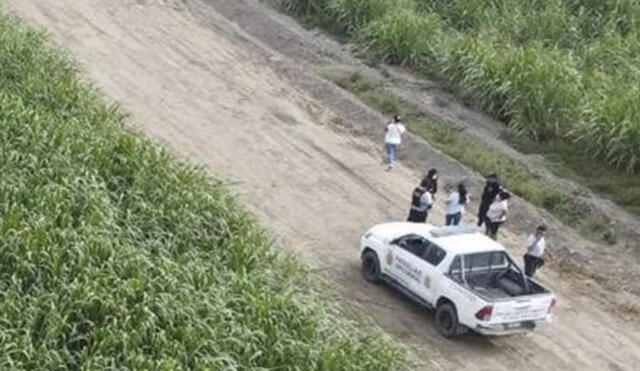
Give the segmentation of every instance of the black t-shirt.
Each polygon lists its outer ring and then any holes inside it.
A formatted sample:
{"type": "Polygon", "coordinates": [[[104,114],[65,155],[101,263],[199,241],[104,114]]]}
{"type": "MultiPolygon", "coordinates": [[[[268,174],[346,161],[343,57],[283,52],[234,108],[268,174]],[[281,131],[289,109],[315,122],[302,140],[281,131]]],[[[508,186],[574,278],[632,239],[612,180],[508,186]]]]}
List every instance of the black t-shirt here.
{"type": "Polygon", "coordinates": [[[501,188],[500,184],[496,183],[490,183],[486,185],[485,185],[481,198],[482,199],[482,203],[487,204],[492,202],[498,194],[500,192],[501,188]]]}
{"type": "Polygon", "coordinates": [[[425,177],[426,187],[426,188],[429,193],[434,194],[437,192],[438,186],[438,182],[436,177],[436,179],[425,177]]]}

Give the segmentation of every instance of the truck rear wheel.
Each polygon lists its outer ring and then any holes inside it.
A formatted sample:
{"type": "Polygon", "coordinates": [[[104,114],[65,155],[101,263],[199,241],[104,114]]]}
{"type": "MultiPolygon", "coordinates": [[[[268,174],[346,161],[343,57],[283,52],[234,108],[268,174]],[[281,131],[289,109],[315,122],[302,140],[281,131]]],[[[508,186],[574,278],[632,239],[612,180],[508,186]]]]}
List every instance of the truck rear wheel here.
{"type": "Polygon", "coordinates": [[[380,283],[382,280],[382,276],[379,261],[376,253],[370,250],[364,252],[362,256],[362,272],[365,279],[370,282],[375,283],[380,283]]]}
{"type": "Polygon", "coordinates": [[[466,328],[459,324],[456,309],[451,303],[446,302],[437,307],[435,315],[435,327],[438,333],[445,337],[450,338],[464,334],[466,332],[466,328]]]}

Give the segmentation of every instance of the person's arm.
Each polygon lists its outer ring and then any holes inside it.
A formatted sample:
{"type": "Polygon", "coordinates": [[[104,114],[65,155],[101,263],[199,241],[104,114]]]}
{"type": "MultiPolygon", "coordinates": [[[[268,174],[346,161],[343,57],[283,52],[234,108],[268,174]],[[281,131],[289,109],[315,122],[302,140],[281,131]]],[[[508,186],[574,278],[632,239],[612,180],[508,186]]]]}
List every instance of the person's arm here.
{"type": "Polygon", "coordinates": [[[432,208],[433,200],[432,196],[427,190],[422,196],[422,201],[427,205],[427,209],[431,209],[432,208]]]}
{"type": "Polygon", "coordinates": [[[501,212],[499,220],[506,220],[507,215],[507,211],[506,209],[502,209],[501,212]]]}
{"type": "Polygon", "coordinates": [[[508,204],[505,202],[502,208],[501,216],[501,220],[502,219],[506,220],[508,212],[508,204]]]}
{"type": "Polygon", "coordinates": [[[489,203],[492,201],[491,196],[491,191],[488,186],[485,186],[481,195],[481,201],[484,203],[489,203]]]}
{"type": "Polygon", "coordinates": [[[548,259],[553,259],[555,256],[552,252],[547,243],[546,238],[545,240],[545,245],[544,256],[550,258],[548,259]]]}

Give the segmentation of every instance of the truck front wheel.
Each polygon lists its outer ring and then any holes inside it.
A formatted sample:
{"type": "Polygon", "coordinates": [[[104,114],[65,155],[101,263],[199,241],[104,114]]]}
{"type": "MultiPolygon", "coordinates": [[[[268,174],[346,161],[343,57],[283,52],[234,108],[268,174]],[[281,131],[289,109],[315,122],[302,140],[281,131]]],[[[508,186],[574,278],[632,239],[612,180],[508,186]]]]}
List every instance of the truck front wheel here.
{"type": "Polygon", "coordinates": [[[376,253],[370,250],[364,252],[362,256],[362,272],[365,279],[370,282],[377,283],[382,282],[382,276],[379,261],[376,253]]]}
{"type": "Polygon", "coordinates": [[[438,333],[445,337],[450,338],[464,334],[466,332],[466,328],[459,324],[456,309],[451,303],[446,302],[437,307],[435,315],[435,327],[438,333]]]}

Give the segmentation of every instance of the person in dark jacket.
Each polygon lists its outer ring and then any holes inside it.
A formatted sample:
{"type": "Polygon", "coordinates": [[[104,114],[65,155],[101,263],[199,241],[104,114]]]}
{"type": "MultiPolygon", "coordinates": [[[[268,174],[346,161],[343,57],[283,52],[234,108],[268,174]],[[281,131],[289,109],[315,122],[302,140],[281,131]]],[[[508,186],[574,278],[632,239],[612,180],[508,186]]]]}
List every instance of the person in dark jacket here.
{"type": "Polygon", "coordinates": [[[438,189],[438,173],[437,169],[433,168],[428,171],[427,175],[423,178],[423,182],[424,182],[428,191],[431,195],[433,200],[434,198],[435,200],[435,195],[438,189]]]}
{"type": "Polygon", "coordinates": [[[500,184],[496,173],[491,173],[486,178],[486,184],[484,188],[481,196],[480,203],[478,211],[478,220],[477,224],[480,228],[486,221],[486,215],[490,205],[496,198],[502,189],[500,184]]]}
{"type": "Polygon", "coordinates": [[[423,179],[420,185],[413,190],[411,204],[409,215],[407,221],[412,222],[421,223],[425,223],[428,215],[428,211],[432,206],[433,200],[431,194],[428,190],[426,179],[423,179]]]}

